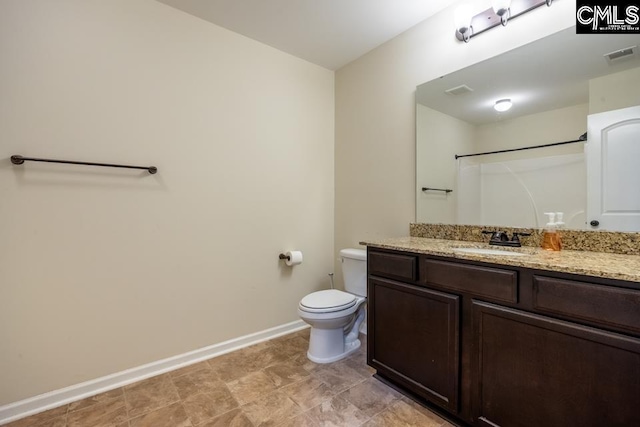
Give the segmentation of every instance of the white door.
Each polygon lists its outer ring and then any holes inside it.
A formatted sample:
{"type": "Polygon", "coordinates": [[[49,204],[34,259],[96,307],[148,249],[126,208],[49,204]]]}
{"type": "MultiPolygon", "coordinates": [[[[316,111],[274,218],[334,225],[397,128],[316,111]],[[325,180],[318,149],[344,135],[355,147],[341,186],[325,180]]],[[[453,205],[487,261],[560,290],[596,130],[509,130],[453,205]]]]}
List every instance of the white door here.
{"type": "Polygon", "coordinates": [[[620,231],[640,231],[640,105],[591,115],[588,116],[588,141],[586,145],[587,173],[587,228],[620,231]]]}

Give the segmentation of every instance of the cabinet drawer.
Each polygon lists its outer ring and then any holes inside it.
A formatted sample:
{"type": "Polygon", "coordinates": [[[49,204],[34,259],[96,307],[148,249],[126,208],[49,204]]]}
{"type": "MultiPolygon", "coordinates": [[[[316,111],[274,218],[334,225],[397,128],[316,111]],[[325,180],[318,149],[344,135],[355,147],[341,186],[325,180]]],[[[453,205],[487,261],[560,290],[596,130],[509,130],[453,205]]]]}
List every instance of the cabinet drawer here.
{"type": "Polygon", "coordinates": [[[369,251],[368,256],[368,264],[369,274],[398,279],[412,281],[417,281],[417,273],[418,259],[417,255],[405,254],[397,254],[381,252],[369,251]]]}
{"type": "Polygon", "coordinates": [[[640,291],[581,282],[534,275],[533,280],[533,305],[535,309],[543,312],[560,315],[585,321],[611,328],[619,329],[636,333],[640,333],[640,291]]]}
{"type": "Polygon", "coordinates": [[[424,274],[427,284],[433,284],[443,288],[463,292],[504,302],[518,303],[518,275],[516,271],[505,270],[487,267],[476,266],[426,259],[424,263],[424,274]]]}

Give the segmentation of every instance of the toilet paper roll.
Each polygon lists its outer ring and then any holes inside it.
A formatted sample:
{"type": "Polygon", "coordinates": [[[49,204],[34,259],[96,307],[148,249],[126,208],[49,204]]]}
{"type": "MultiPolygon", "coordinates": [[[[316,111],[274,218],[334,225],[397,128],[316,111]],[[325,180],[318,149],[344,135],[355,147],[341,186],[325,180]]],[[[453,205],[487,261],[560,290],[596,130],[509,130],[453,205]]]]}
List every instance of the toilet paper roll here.
{"type": "Polygon", "coordinates": [[[290,251],[286,252],[286,254],[287,258],[285,260],[286,265],[288,266],[292,266],[301,264],[303,260],[303,255],[301,251],[290,251]]]}

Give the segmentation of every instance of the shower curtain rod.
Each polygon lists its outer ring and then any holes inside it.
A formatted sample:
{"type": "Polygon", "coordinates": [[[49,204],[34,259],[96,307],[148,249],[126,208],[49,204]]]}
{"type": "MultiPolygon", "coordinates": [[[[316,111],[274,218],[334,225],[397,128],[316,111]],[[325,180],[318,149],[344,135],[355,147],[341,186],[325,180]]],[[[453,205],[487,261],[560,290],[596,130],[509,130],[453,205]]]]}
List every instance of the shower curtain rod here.
{"type": "Polygon", "coordinates": [[[533,149],[548,147],[556,146],[587,141],[587,134],[586,132],[580,136],[579,139],[568,141],[559,142],[534,146],[522,147],[518,148],[501,150],[471,154],[459,155],[455,154],[455,159],[485,155],[503,153],[533,149]]]}

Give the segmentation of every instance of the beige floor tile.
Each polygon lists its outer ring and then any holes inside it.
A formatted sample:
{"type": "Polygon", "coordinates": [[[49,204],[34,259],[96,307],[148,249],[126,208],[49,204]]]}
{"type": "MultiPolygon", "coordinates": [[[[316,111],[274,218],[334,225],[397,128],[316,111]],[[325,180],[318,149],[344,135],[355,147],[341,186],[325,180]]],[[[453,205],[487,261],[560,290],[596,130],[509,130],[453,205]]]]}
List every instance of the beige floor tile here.
{"type": "Polygon", "coordinates": [[[221,382],[217,389],[210,389],[204,393],[193,395],[182,401],[185,410],[194,425],[209,421],[214,418],[239,407],[239,403],[233,396],[225,384],[221,382]]]}
{"type": "Polygon", "coordinates": [[[287,395],[280,391],[276,391],[243,406],[242,409],[250,420],[256,427],[269,426],[276,426],[298,415],[302,412],[301,408],[292,400],[287,395]]]}
{"type": "Polygon", "coordinates": [[[266,343],[260,343],[260,344],[219,356],[208,360],[208,363],[213,371],[217,374],[219,378],[225,382],[236,380],[257,370],[255,367],[255,355],[270,346],[266,343]]]}
{"type": "Polygon", "coordinates": [[[200,362],[186,366],[182,368],[169,372],[169,375],[174,378],[187,374],[195,372],[202,370],[207,370],[211,368],[207,361],[202,361],[204,362],[200,362]]]}
{"type": "Polygon", "coordinates": [[[302,367],[309,372],[313,372],[323,366],[322,364],[318,364],[309,360],[307,356],[306,351],[298,354],[289,359],[288,363],[292,363],[302,367]]]}
{"type": "Polygon", "coordinates": [[[284,359],[289,359],[300,354],[306,354],[309,346],[308,332],[303,335],[299,333],[303,331],[283,336],[267,342],[275,349],[280,357],[284,359]]]}
{"type": "Polygon", "coordinates": [[[80,400],[69,404],[69,412],[85,409],[92,406],[96,405],[109,403],[115,401],[122,401],[124,404],[124,392],[122,388],[117,389],[113,390],[80,400]]]}
{"type": "Polygon", "coordinates": [[[408,427],[412,426],[429,427],[440,427],[444,421],[441,418],[439,421],[422,413],[403,400],[398,400],[386,409],[376,415],[368,422],[363,426],[370,427],[408,427]]]}
{"type": "Polygon", "coordinates": [[[304,410],[310,409],[324,402],[332,399],[336,395],[329,386],[313,376],[312,376],[299,382],[286,386],[281,389],[287,395],[304,410]]]}
{"type": "Polygon", "coordinates": [[[308,411],[307,414],[322,427],[345,426],[359,426],[369,419],[369,417],[353,405],[341,397],[337,396],[330,400],[323,403],[308,411]]]}
{"type": "Polygon", "coordinates": [[[5,427],[28,427],[44,425],[48,426],[58,425],[62,422],[66,423],[66,415],[68,411],[68,405],[63,405],[63,406],[45,411],[10,423],[5,425],[5,427]],[[42,424],[46,422],[50,424],[42,424]]]}
{"type": "Polygon", "coordinates": [[[207,368],[189,372],[177,377],[173,377],[172,380],[181,399],[186,399],[193,395],[209,391],[210,389],[217,390],[223,382],[219,380],[218,375],[211,369],[207,368]]]}
{"type": "Polygon", "coordinates": [[[283,342],[280,347],[280,351],[288,358],[290,358],[298,354],[304,354],[308,351],[309,345],[309,340],[299,336],[295,336],[290,339],[283,342]]]}
{"type": "Polygon", "coordinates": [[[198,427],[253,427],[253,424],[246,415],[241,409],[235,409],[215,418],[208,422],[199,425],[198,427]]]}
{"type": "Polygon", "coordinates": [[[124,389],[127,408],[130,417],[134,418],[144,414],[169,405],[180,400],[179,395],[169,375],[165,374],[126,386],[124,389]]]}
{"type": "Polygon", "coordinates": [[[284,422],[276,427],[319,427],[319,424],[312,418],[308,414],[303,413],[284,422]]]}
{"type": "Polygon", "coordinates": [[[269,377],[263,371],[256,371],[237,380],[227,383],[229,389],[238,402],[242,405],[246,404],[275,391],[276,387],[269,377]]]}
{"type": "Polygon", "coordinates": [[[288,385],[306,378],[311,374],[300,366],[290,363],[283,363],[273,365],[267,368],[263,371],[273,382],[277,388],[288,385]]]}
{"type": "Polygon", "coordinates": [[[322,381],[330,387],[334,393],[339,393],[363,381],[366,377],[360,374],[356,371],[348,366],[342,361],[324,365],[312,371],[312,375],[322,381]]]}
{"type": "Polygon", "coordinates": [[[357,353],[341,361],[341,363],[353,369],[357,372],[364,377],[370,377],[376,373],[376,370],[371,367],[367,365],[366,358],[366,353],[357,353]]]}
{"type": "Polygon", "coordinates": [[[307,341],[309,341],[310,335],[310,327],[308,327],[289,335],[296,336],[297,336],[301,337],[307,341]]]}
{"type": "Polygon", "coordinates": [[[405,402],[415,410],[419,412],[436,423],[445,424],[447,421],[434,412],[422,405],[403,395],[402,400],[405,402]]]}
{"type": "Polygon", "coordinates": [[[372,417],[386,408],[394,402],[401,399],[404,396],[374,378],[370,378],[341,393],[339,396],[343,398],[352,404],[364,413],[368,417],[372,417]]]}
{"type": "Polygon", "coordinates": [[[56,418],[52,419],[36,424],[34,427],[67,427],[68,425],[66,416],[56,418]]]}
{"type": "Polygon", "coordinates": [[[136,418],[129,421],[130,427],[192,427],[193,425],[187,415],[183,407],[180,403],[175,403],[168,406],[156,410],[136,418]]]}
{"type": "Polygon", "coordinates": [[[5,425],[3,427],[67,427],[67,416],[65,415],[54,417],[54,418],[49,417],[44,419],[40,419],[38,420],[33,418],[34,416],[29,417],[18,420],[5,425]]]}
{"type": "Polygon", "coordinates": [[[270,366],[287,362],[291,358],[291,353],[287,351],[284,346],[270,346],[253,354],[249,367],[253,371],[261,370],[270,366]]]}
{"type": "Polygon", "coordinates": [[[127,421],[129,417],[126,410],[124,397],[114,399],[101,403],[97,403],[82,409],[67,413],[67,425],[70,427],[84,427],[88,426],[95,427],[115,427],[127,421]]]}

